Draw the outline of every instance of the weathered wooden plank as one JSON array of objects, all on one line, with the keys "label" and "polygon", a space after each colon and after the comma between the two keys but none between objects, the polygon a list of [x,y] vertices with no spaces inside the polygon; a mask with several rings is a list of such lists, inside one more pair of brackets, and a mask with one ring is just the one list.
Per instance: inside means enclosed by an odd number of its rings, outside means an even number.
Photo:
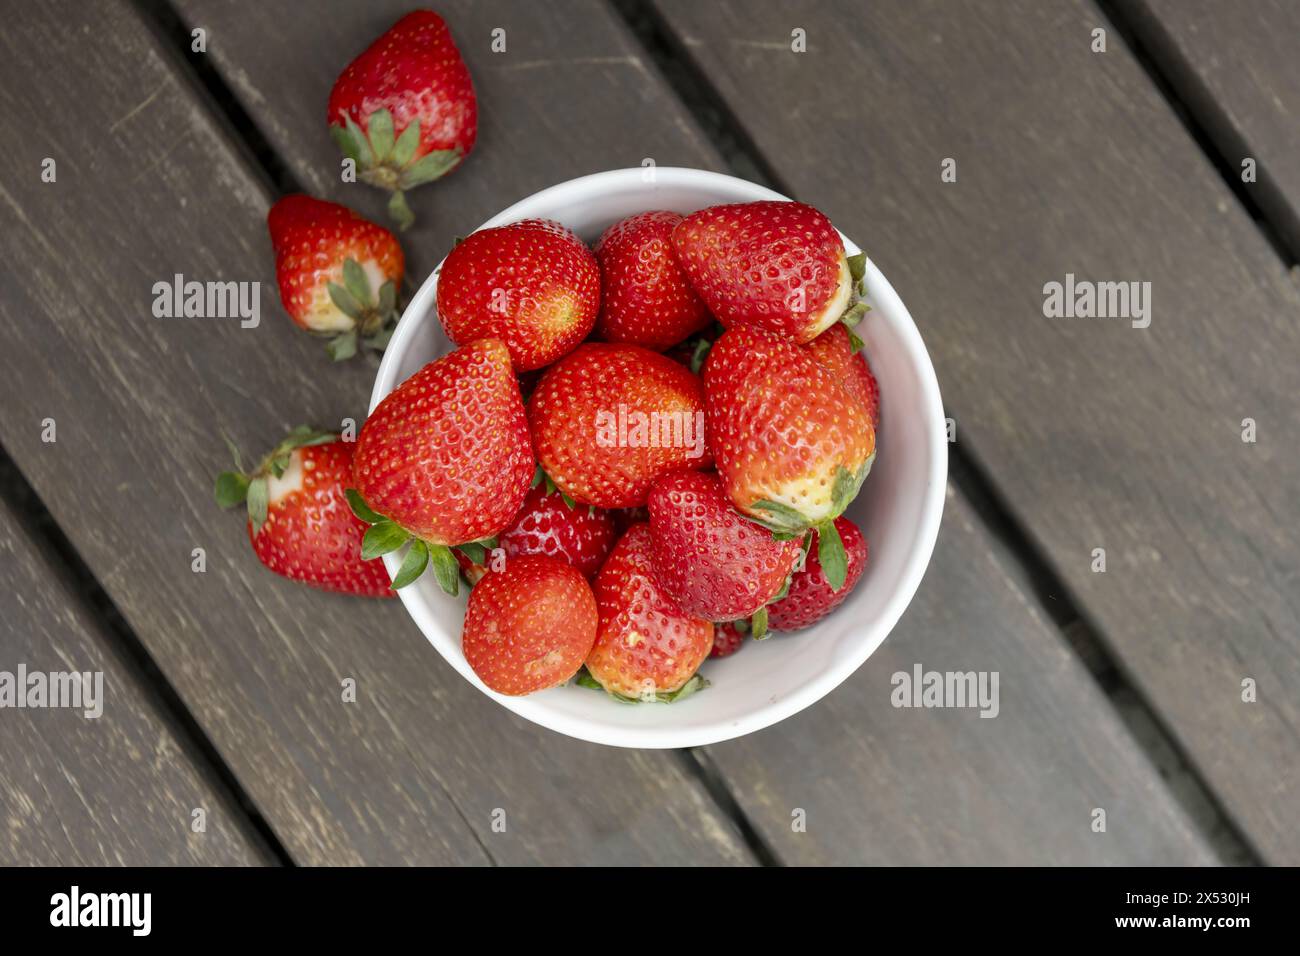
[{"label": "weathered wooden plank", "polygon": [[[153,702],[151,694],[116,657],[99,625],[90,619],[54,564],[20,528],[7,505],[0,504],[0,576],[6,584],[0,599],[3,635],[0,639],[0,670],[9,692],[0,721],[0,865],[265,865],[273,859],[186,749]],[[21,678],[52,673],[90,675],[76,707],[65,706],[77,698],[46,691],[40,707],[33,710],[35,685]]]},{"label": "weathered wooden plank", "polygon": [[[733,828],[672,754],[641,755],[581,744],[516,720],[445,667],[395,602],[379,603],[324,596],[276,578],[256,565],[239,518],[218,513],[210,500],[211,477],[225,458],[218,429],[224,426],[246,450],[266,448],[293,423],[363,416],[374,371],[363,364],[333,368],[317,342],[294,330],[278,311],[264,218],[269,196],[132,8],[61,1],[33,8],[8,26],[0,45],[5,103],[0,128],[14,144],[0,206],[0,247],[10,265],[0,312],[0,376],[9,398],[0,437],[294,858],[303,863],[743,863],[752,860]],[[242,328],[238,319],[157,319],[152,315],[153,284],[178,274],[198,281],[261,281],[264,315],[256,328]],[[528,148],[557,153],[568,144],[564,129],[518,118]],[[261,55],[275,57],[306,42],[298,30],[315,19],[296,10],[293,30],[262,38]],[[322,107],[290,98],[279,102],[285,114]],[[57,160],[57,182],[39,178],[45,156]],[[41,442],[42,420],[57,422],[57,442]],[[630,103],[640,95],[631,79],[613,94]],[[341,681],[356,680],[357,702],[342,701]],[[206,549],[206,571],[192,570],[193,548]],[[577,37],[609,26],[595,20],[572,30]]]},{"label": "weathered wooden plank", "polygon": [[1117,9],[1129,20],[1188,106],[1215,141],[1236,176],[1244,174],[1243,160],[1254,159],[1256,179],[1245,186],[1288,246],[1292,263],[1300,259],[1300,106],[1300,7],[1292,0],[1251,0],[1245,3],[1227,3],[1208,0],[1121,0]]},{"label": "weathered wooden plank", "polygon": [[[1300,494],[1300,418],[1293,399],[1300,389],[1300,296],[1273,253],[1116,36],[1103,54],[1089,49],[1102,16],[1087,3],[974,5],[832,2],[795,8],[773,0],[731,5],[663,1],[659,4],[684,51],[705,73],[788,188],[826,210],[865,246],[909,303],[935,358],[947,405],[960,422],[959,439],[986,469],[1118,657],[1260,854],[1273,862],[1300,862],[1300,611],[1295,537],[1286,518]],[[1124,319],[1045,319],[1045,285],[1069,274],[1091,281],[1150,281],[1154,309],[1148,329]],[[1258,442],[1242,441],[1246,418],[1258,422]],[[807,53],[790,50],[795,29],[805,30]],[[944,159],[956,160],[957,181],[942,181]],[[1257,682],[1258,702],[1242,701],[1246,679]],[[1093,572],[1096,548],[1106,550],[1106,573]]]},{"label": "weathered wooden plank", "polygon": [[[636,50],[615,33],[597,43],[581,32],[571,36],[571,20],[523,4],[453,4],[444,10],[472,67],[486,111],[483,146],[455,176],[412,200],[438,213],[404,240],[414,259],[427,268],[439,259],[453,237],[530,190],[585,172],[639,162],[640,157],[717,168],[720,160],[654,74],[639,77],[637,100],[615,99],[609,85],[629,66],[639,76],[645,69]],[[983,728],[964,723],[915,729],[918,737],[939,732],[943,738],[921,747],[906,734],[879,739],[881,752],[916,784],[878,793],[874,767],[853,761],[837,764],[808,740],[772,730],[753,747],[737,743],[724,750],[781,765],[780,752],[792,744],[809,753],[817,778],[832,779],[841,792],[871,795],[847,801],[842,820],[861,813],[863,822],[845,846],[860,858],[860,834],[879,832],[916,813],[952,820],[963,812],[960,792],[927,784],[950,772],[1016,782],[1005,789],[1015,822],[989,842],[974,815],[964,833],[966,859],[1035,858],[1028,850],[1003,846],[1005,836],[1015,825],[1043,840],[1041,850],[1070,859],[1136,859],[1139,848],[1160,859],[1204,859],[1204,851],[1155,782],[1081,672],[1068,669],[1050,689],[1021,688],[1043,740],[1062,741],[1080,733],[1088,751],[1077,766],[1046,778],[1014,746],[985,747]],[[283,36],[297,17],[273,4],[239,17],[197,4],[182,3],[189,24],[210,26],[217,67],[239,92],[243,104],[297,178],[347,203],[380,205],[365,189],[335,182],[337,155],[313,111],[285,113],[259,91],[278,89],[289,102],[322,102],[333,79],[335,65],[404,9],[397,3],[360,8],[335,4],[329,15],[313,18],[313,42],[287,54],[288,63],[259,53],[257,36]],[[1003,633],[1017,655],[1043,669],[1060,670],[1059,647],[1007,586],[986,536],[965,526],[945,533],[933,575],[961,571],[964,555],[983,554],[974,599],[961,608],[970,633]],[[1077,794],[1061,783],[1068,777],[1083,790],[1122,795],[1118,800],[1142,807],[1127,825],[1145,827],[1151,840],[1134,842],[1131,853],[1070,828]],[[534,149],[527,165],[505,145],[529,111],[571,117],[566,104],[580,102],[584,109],[565,134],[575,148],[555,156]],[[927,662],[953,659],[951,636],[912,627],[907,644]],[[941,593],[931,587],[918,597],[923,621],[946,619],[952,612]],[[849,688],[834,696],[834,716],[853,727],[866,716]],[[896,847],[895,860],[938,858],[935,843]],[[740,800],[746,801],[752,779],[719,759]],[[507,55],[489,53],[488,37],[495,26],[505,28],[510,44]],[[803,843],[779,844],[782,855],[793,861],[816,858]],[[1023,744],[1029,723],[1003,716],[1022,730],[1013,738]],[[585,20],[604,19],[603,10],[583,6]],[[462,202],[471,205],[471,215],[452,217]],[[638,128],[632,133],[621,116],[631,113]],[[931,794],[923,807],[914,802],[916,791]],[[593,98],[593,83],[608,91]],[[980,600],[986,589],[1001,598]],[[518,77],[537,74],[525,85]]]}]

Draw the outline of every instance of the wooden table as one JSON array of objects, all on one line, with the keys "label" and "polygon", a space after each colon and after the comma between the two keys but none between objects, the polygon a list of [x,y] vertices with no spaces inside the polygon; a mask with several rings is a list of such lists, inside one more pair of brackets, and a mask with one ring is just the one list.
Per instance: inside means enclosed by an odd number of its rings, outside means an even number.
[{"label": "wooden table", "polygon": [[[1300,163],[1300,5],[1286,0],[899,2],[441,2],[478,86],[482,121],[477,151],[455,175],[411,196],[421,222],[403,241],[417,283],[459,236],[514,200],[562,179],[644,161],[736,172],[818,205],[866,247],[909,305],[934,359],[956,435],[944,526],[921,592],[886,645],[830,697],[776,728],[692,752],[629,752],[581,743],[522,722],[474,690],[437,656],[399,606],[322,596],[272,576],[254,562],[240,521],[211,504],[211,476],[225,464],[224,429],[246,450],[267,447],[291,425],[364,416],[374,366],[337,367],[279,313],[264,213],[280,193],[303,189],[382,218],[382,196],[339,180],[339,156],[323,122],[327,92],[339,68],[410,6],[404,3],[4,3],[0,47],[6,163],[0,186],[0,374],[7,408],[0,420],[0,562],[5,574],[0,669],[103,671],[107,703],[99,720],[62,710],[0,710],[0,863],[396,864],[1300,863],[1300,411]],[[176,275],[263,282],[264,321],[155,319],[152,284]],[[920,662],[928,669],[999,671],[1001,714],[891,707],[891,674]],[[1044,318],[1042,287],[1065,278],[1151,282],[1152,322]]]}]

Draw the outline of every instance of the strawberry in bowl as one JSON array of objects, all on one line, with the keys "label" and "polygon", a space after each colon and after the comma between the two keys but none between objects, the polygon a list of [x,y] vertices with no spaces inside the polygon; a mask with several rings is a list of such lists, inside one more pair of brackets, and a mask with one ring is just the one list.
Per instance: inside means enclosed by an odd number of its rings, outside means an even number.
[{"label": "strawberry in bowl", "polygon": [[[538,555],[507,556],[499,543],[529,493],[533,462],[497,466],[511,492],[470,494],[476,508],[497,516],[465,533],[495,535],[467,542],[504,559],[481,575],[471,594],[492,581],[482,603],[519,624],[520,646],[503,657],[480,655],[482,641],[501,649],[501,630],[466,621],[464,599],[450,599],[427,574],[398,592],[426,639],[469,681],[524,718],[581,739],[634,748],[700,746],[751,732],[805,708],[850,676],[887,636],[915,592],[936,538],[946,484],[946,439],[942,407],[929,358],[908,312],[876,266],[819,212],[739,179],[695,170],[638,168],[597,174],[547,189],[505,210],[469,237],[534,221],[553,222],[594,250],[599,282],[596,317],[582,337],[559,344],[527,310],[508,310],[468,323],[459,314],[465,296],[442,287],[455,252],[424,281],[397,327],[376,379],[371,408],[383,418],[388,397],[437,357],[495,339],[531,390],[525,412],[529,453],[562,501],[607,517],[623,534],[591,580],[597,613],[592,644],[572,679],[562,680],[589,634],[579,571],[559,556],[550,560],[570,569],[528,597],[531,575],[511,568]],[[673,423],[702,411],[703,444]],[[421,415],[455,400],[455,390],[441,389],[419,407]],[[400,547],[382,558],[395,576],[406,561]],[[374,508],[406,531],[411,523]],[[442,535],[445,548],[467,546]],[[545,288],[526,281],[525,294]]]}]

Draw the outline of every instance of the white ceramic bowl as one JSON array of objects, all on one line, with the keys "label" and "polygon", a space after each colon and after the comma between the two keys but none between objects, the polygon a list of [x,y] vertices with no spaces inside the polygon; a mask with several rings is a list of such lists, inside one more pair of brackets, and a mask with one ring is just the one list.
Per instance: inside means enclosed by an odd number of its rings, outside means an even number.
[{"label": "white ceramic bowl", "polygon": [[[545,727],[588,741],[627,747],[654,748],[702,746],[746,734],[778,722],[819,700],[853,673],[885,639],[913,597],[930,559],[943,511],[947,466],[947,446],[942,406],[934,370],[914,322],[885,277],[869,262],[866,274],[867,298],[872,308],[857,329],[880,387],[882,420],[876,462],[848,516],[861,527],[869,543],[869,559],[863,578],[841,608],[813,628],[748,644],[731,658],[705,661],[702,670],[713,686],[674,704],[622,704],[595,690],[566,685],[524,697],[506,697],[488,690],[467,665],[460,647],[465,598],[446,597],[429,573],[399,593],[410,615],[439,653],[472,684],[514,712]],[[484,229],[528,218],[557,219],[590,243],[615,221],[644,210],[670,209],[684,214],[719,203],[787,199],[768,189],[727,175],[685,168],[633,168],[598,173],[556,185],[520,201],[483,224]],[[436,315],[436,269],[424,282],[403,315],[383,359],[371,397],[371,410],[398,384],[450,348]],[[395,574],[401,557],[385,556],[389,574]],[[861,251],[845,237],[850,255]]]}]

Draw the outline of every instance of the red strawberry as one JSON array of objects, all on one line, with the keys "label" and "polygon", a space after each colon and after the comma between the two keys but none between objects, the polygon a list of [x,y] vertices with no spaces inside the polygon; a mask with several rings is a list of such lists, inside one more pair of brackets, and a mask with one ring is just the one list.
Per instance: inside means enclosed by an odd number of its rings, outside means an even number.
[{"label": "red strawberry", "polygon": [[351,477],[354,444],[339,440],[337,435],[302,427],[295,430],[269,454],[251,474],[244,473],[237,452],[233,449],[237,471],[219,474],[215,488],[217,502],[224,508],[247,502],[249,539],[259,560],[273,572],[323,590],[372,597],[392,597],[388,576],[382,565],[361,560],[361,542],[367,526],[351,513],[345,493]]},{"label": "red strawberry", "polygon": [[848,518],[840,517],[834,520],[846,557],[846,575],[842,586],[837,589],[829,582],[818,557],[819,540],[810,548],[805,566],[794,574],[787,595],[768,607],[769,626],[774,629],[788,631],[807,627],[829,614],[843,602],[860,579],[867,560],[867,544],[859,529]]},{"label": "red strawberry", "polygon": [[715,631],[714,644],[709,657],[720,658],[730,656],[740,649],[749,631],[749,622],[742,620],[715,625]]},{"label": "red strawberry", "polygon": [[330,95],[327,117],[333,137],[348,157],[356,162],[360,179],[392,192],[388,211],[404,231],[414,220],[403,191],[440,177],[454,169],[473,148],[477,129],[477,104],[471,77],[443,19],[432,11],[420,10],[407,14],[348,65],[336,81]]},{"label": "red strawberry", "polygon": [[626,508],[644,505],[649,486],[658,475],[685,468],[705,467],[709,462],[703,428],[703,392],[700,378],[667,357],[637,346],[588,342],[547,370],[529,401],[528,412],[537,458],[546,473],[563,492],[578,502],[604,508]]},{"label": "red strawberry", "polygon": [[621,538],[595,580],[595,592],[599,615],[598,635],[585,664],[590,677],[608,692],[624,698],[669,701],[704,687],[706,683],[695,672],[713,647],[713,624],[686,615],[657,584],[652,567],[650,530],[647,524],[636,524]]},{"label": "red strawberry", "polygon": [[836,589],[844,583],[845,557],[833,523],[856,495],[874,460],[875,436],[866,407],[852,397],[833,372],[818,362],[806,349],[752,328],[729,329],[711,349],[704,371],[709,441],[725,491],[737,509],[782,535],[799,535],[812,526],[818,528],[821,562]]},{"label": "red strawberry", "polygon": [[505,344],[496,339],[481,339],[428,364],[393,391],[374,409],[358,437],[350,499],[359,517],[372,523],[362,552],[368,559],[395,550],[411,538],[416,539],[393,586],[401,587],[418,577],[431,558],[441,587],[454,594],[458,587],[457,562],[448,547],[489,539],[507,527],[521,506],[535,469],[523,407]]},{"label": "red strawberry", "polygon": [[508,346],[517,372],[547,366],[576,347],[592,330],[600,304],[600,275],[596,258],[579,238],[558,223],[545,220],[528,220],[471,234],[451,251],[440,269],[436,302],[440,320],[449,338],[460,345],[487,336],[500,337]]},{"label": "red strawberry", "polygon": [[404,275],[404,257],[395,235],[340,205],[297,194],[282,198],[271,208],[267,220],[276,259],[277,278],[282,304],[296,325],[313,332],[331,336],[328,350],[337,361],[355,355],[359,341],[382,351],[397,315],[396,296]]},{"label": "red strawberry", "polygon": [[596,331],[604,341],[630,343],[661,351],[681,341],[711,322],[702,300],[694,292],[677,262],[672,244],[673,228],[683,220],[678,213],[667,211],[642,212],[619,222],[605,231],[596,243],[595,252],[600,264],[602,283],[602,303]]},{"label": "red strawberry", "polygon": [[837,323],[829,328],[806,346],[816,359],[833,372],[852,396],[866,405],[874,429],[879,427],[879,392],[877,383],[863,354],[861,341],[842,323]]},{"label": "red strawberry", "polygon": [[735,512],[714,473],[678,472],[656,479],[648,498],[653,548],[653,562],[658,582],[685,613],[719,623],[752,616],[781,590],[801,556],[801,544],[795,540],[776,541],[768,530]]},{"label": "red strawberry", "polygon": [[560,559],[539,555],[527,555],[508,560],[503,571],[487,573],[470,593],[463,629],[462,646],[467,662],[484,684],[498,693],[515,696],[526,694],[564,683],[578,671],[592,648],[597,633],[597,606],[589,583],[575,568]]},{"label": "red strawberry", "polygon": [[806,343],[837,321],[856,322],[866,310],[866,304],[858,302],[866,256],[847,257],[841,238],[827,218],[813,207],[793,202],[764,201],[711,207],[690,215],[674,229],[673,239],[678,261],[709,310],[728,328],[747,325],[761,328],[798,343]]},{"label": "red strawberry", "polygon": [[[566,560],[589,579],[597,573],[616,540],[615,520],[611,511],[566,502],[560,491],[549,489],[536,478],[537,483],[529,492],[520,510],[509,527],[497,536],[496,544],[504,560],[531,554],[542,554]],[[474,562],[458,553],[462,569],[473,584],[481,575],[491,556],[486,552],[473,555],[481,560]]]}]

